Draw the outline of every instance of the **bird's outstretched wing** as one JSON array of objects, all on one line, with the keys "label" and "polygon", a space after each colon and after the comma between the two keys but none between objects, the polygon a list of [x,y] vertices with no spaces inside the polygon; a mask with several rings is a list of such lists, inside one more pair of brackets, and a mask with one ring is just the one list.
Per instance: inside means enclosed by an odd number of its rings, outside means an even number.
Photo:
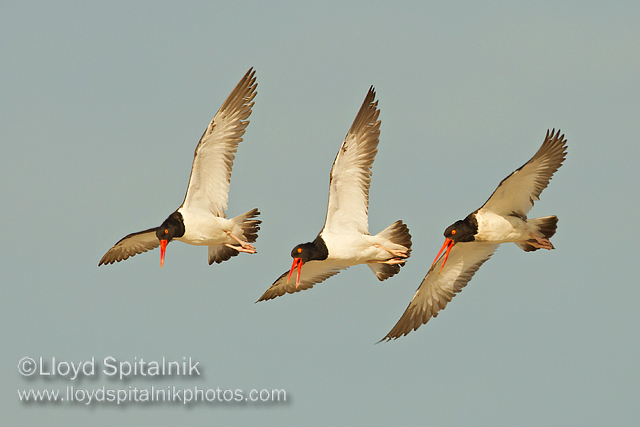
[{"label": "bird's outstretched wing", "polygon": [[375,89],[371,87],[347,135],[338,152],[331,169],[328,208],[324,228],[336,233],[346,230],[356,230],[361,233],[368,234],[368,215],[369,191],[372,173],[371,169],[377,152],[380,130],[379,112],[375,98]]},{"label": "bird's outstretched wing", "polygon": [[158,227],[130,234],[120,240],[111,248],[107,252],[102,258],[97,266],[104,264],[110,264],[128,259],[130,257],[153,249],[159,246],[160,242],[156,234]]},{"label": "bird's outstretched wing", "polygon": [[418,328],[429,321],[432,317],[436,317],[440,311],[444,309],[454,296],[462,290],[471,279],[480,266],[492,256],[499,245],[476,242],[469,242],[467,243],[456,243],[450,251],[445,267],[440,271],[444,256],[442,256],[426,275],[401,318],[393,328],[382,340],[396,339]]},{"label": "bird's outstretched wing", "polygon": [[272,299],[283,295],[286,293],[293,293],[312,288],[315,284],[319,283],[336,274],[347,267],[338,264],[330,263],[326,261],[309,261],[302,266],[299,285],[296,288],[296,275],[295,271],[287,284],[288,272],[283,273],[267,290],[260,298],[257,302]]},{"label": "bird's outstretched wing", "polygon": [[182,206],[189,210],[204,210],[210,212],[219,217],[224,217],[227,206],[232,168],[238,145],[242,140],[254,104],[253,100],[256,95],[257,84],[254,70],[250,69],[233,90],[214,117],[202,136],[195,150],[193,165],[185,199]]},{"label": "bird's outstretched wing", "polygon": [[481,208],[487,209],[502,215],[516,215],[524,218],[533,206],[534,202],[538,200],[541,193],[547,186],[553,175],[559,168],[565,159],[567,146],[564,135],[560,135],[560,131],[548,131],[543,144],[534,156],[525,164],[502,181],[494,192]]}]

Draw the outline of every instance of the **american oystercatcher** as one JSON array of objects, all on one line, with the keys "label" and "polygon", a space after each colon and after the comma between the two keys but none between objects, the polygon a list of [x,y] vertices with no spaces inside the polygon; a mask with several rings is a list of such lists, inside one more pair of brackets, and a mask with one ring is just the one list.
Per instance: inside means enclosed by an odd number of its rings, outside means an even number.
[{"label": "american oystercatcher", "polygon": [[[553,130],[547,133],[546,138],[538,151],[527,163],[503,180],[485,204],[462,220],[457,221],[444,231],[445,242],[403,315],[394,327],[382,340],[396,339],[418,328],[437,315],[467,284],[481,265],[490,258],[501,243],[513,242],[525,251],[554,248],[549,239],[555,234],[558,218],[554,216],[527,219],[527,214],[565,159],[567,146],[564,136]],[[440,256],[446,248],[445,255]]]},{"label": "american oystercatcher", "polygon": [[[335,159],[331,170],[328,208],[324,226],[313,242],[297,245],[292,251],[293,263],[290,271],[283,274],[271,285],[258,301],[263,301],[310,288],[342,270],[354,265],[367,263],[378,279],[382,281],[398,273],[410,255],[411,249],[411,236],[407,227],[402,221],[397,221],[375,236],[371,236],[368,231],[368,213],[369,191],[372,173],[371,168],[377,152],[380,130],[379,112],[375,98],[375,89],[371,87]],[[295,269],[298,275],[295,281],[290,279]]]},{"label": "american oystercatcher", "polygon": [[181,206],[166,219],[160,226],[128,235],[119,241],[103,256],[98,265],[115,263],[161,245],[161,268],[164,263],[166,245],[174,239],[193,245],[208,246],[208,256],[209,264],[225,261],[241,252],[256,253],[255,247],[249,243],[256,241],[260,220],[254,219],[259,214],[258,209],[254,209],[234,218],[226,219],[225,211],[227,206],[231,172],[238,145],[242,140],[254,102],[257,87],[255,72],[251,67],[230,94],[212,120],[202,136],[195,150],[191,174],[185,198]]}]

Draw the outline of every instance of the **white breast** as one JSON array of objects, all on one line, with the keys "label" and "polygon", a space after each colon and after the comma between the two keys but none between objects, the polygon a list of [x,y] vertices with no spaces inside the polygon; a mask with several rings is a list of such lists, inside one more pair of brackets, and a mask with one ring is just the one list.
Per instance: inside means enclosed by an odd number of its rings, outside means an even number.
[{"label": "white breast", "polygon": [[520,218],[513,216],[503,216],[486,209],[480,209],[476,214],[476,218],[478,222],[478,232],[475,237],[476,241],[492,243],[497,243],[516,242],[526,240],[531,238],[528,224]]},{"label": "white breast", "polygon": [[185,227],[185,233],[182,237],[175,239],[183,242],[194,245],[212,246],[227,243],[235,243],[227,235],[227,231],[233,232],[235,224],[224,218],[217,217],[207,212],[186,210],[179,212],[182,214]]},{"label": "white breast", "polygon": [[390,256],[389,252],[375,245],[383,244],[393,249],[402,248],[399,246],[387,241],[382,241],[379,237],[367,235],[355,232],[351,233],[330,233],[325,230],[321,235],[324,240],[329,252],[328,259],[346,266],[349,266],[366,263],[370,261],[381,261],[388,260]]}]

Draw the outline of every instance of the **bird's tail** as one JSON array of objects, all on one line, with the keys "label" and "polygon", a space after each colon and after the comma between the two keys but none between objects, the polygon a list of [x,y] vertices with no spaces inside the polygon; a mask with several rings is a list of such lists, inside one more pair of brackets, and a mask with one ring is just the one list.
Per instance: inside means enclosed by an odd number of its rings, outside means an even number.
[{"label": "bird's tail", "polygon": [[[242,240],[251,243],[255,242],[258,236],[260,220],[256,219],[251,219],[258,216],[260,213],[257,208],[251,210],[229,220],[241,226],[242,232],[242,236],[237,236]],[[218,245],[214,246],[209,246],[208,256],[209,260],[209,264],[215,263],[220,263],[229,259],[234,256],[239,255],[238,251],[225,245]]]},{"label": "bird's tail", "polygon": [[256,241],[258,236],[258,232],[260,228],[259,225],[261,221],[257,219],[251,219],[257,217],[260,213],[257,208],[251,210],[231,219],[232,222],[238,223],[241,227],[243,231],[243,237],[246,242],[252,243]]},{"label": "bird's tail", "polygon": [[[406,258],[410,257],[412,242],[408,227],[400,220],[398,220],[375,236],[381,237],[393,243],[402,247],[401,250],[406,250],[407,254]],[[399,272],[404,263],[401,264],[391,265],[380,263],[368,263],[369,266],[380,281],[386,280],[388,278],[393,276]],[[388,248],[391,249],[398,249],[396,248]]]},{"label": "bird's tail", "polygon": [[[551,244],[549,240],[556,232],[558,219],[557,216],[546,216],[527,220],[527,223],[532,226],[535,233],[536,233]],[[526,252],[537,250],[538,248],[526,242],[536,242],[534,238],[524,242],[516,242],[517,245]],[[552,244],[550,248],[554,248]]]}]

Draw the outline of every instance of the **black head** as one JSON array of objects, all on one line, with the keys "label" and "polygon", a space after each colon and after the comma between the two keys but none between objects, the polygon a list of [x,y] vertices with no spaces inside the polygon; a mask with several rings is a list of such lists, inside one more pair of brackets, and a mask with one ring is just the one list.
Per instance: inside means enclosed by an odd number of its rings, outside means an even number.
[{"label": "black head", "polygon": [[445,248],[446,250],[443,263],[441,264],[440,271],[443,269],[447,261],[449,254],[456,243],[463,242],[470,242],[475,240],[475,236],[478,231],[478,225],[474,212],[466,217],[464,220],[458,220],[444,231],[445,241],[432,264],[431,269],[433,269]]},{"label": "black head", "polygon": [[173,239],[178,237],[182,237],[185,233],[185,229],[182,215],[176,211],[167,218],[157,230],[156,233],[157,236],[160,241],[165,240],[169,242]]},{"label": "black head", "polygon": [[299,285],[301,268],[303,264],[309,261],[317,260],[319,261],[327,259],[328,255],[328,249],[323,239],[318,235],[316,239],[312,242],[300,244],[293,248],[291,255],[293,259],[293,263],[287,279],[287,284],[293,272],[293,271],[297,269],[297,274],[296,287]]},{"label": "black head", "polygon": [[315,241],[297,245],[291,252],[292,258],[297,258],[301,259],[302,263],[314,260],[323,260],[327,259],[328,255],[328,250],[326,245],[323,239],[319,236],[314,240]]},{"label": "black head", "polygon": [[453,240],[455,243],[462,242],[470,242],[475,240],[475,235],[478,231],[478,225],[474,214],[471,214],[463,220],[458,220],[447,228],[444,233],[445,238]]}]

